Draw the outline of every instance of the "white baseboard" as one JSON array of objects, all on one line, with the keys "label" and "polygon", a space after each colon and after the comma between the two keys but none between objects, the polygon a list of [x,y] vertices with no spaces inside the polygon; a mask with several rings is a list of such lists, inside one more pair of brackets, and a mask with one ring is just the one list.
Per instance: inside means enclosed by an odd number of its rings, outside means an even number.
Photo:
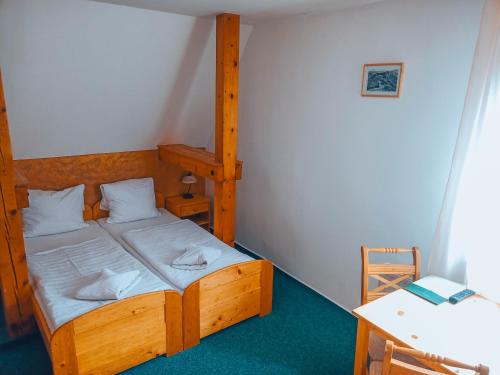
[{"label": "white baseboard", "polygon": [[[295,276],[291,274],[282,267],[277,264],[273,261],[273,265],[286,274],[298,282],[302,284],[336,305],[347,312],[351,315],[353,315],[351,310],[348,309],[338,303],[314,288]],[[244,249],[249,252],[254,254],[263,259],[268,259],[255,251],[250,249],[246,246],[237,241],[235,241],[236,244]]]}]

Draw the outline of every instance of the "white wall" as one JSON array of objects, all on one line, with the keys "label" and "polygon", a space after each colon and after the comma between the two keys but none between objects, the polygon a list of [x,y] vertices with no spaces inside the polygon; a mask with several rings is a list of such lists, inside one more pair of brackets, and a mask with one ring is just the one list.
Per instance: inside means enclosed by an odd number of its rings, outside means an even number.
[{"label": "white wall", "polygon": [[[421,246],[424,267],[444,192],[463,104],[479,25],[483,0],[398,0],[317,16],[305,16],[279,22],[260,24],[254,28],[246,49],[241,72],[239,157],[244,161],[244,179],[239,183],[237,241],[269,258],[290,273],[349,309],[358,305],[360,297],[360,245],[379,246]],[[360,94],[362,63],[405,62],[402,98],[398,99],[362,98]]]},{"label": "white wall", "polygon": [[[215,47],[213,19],[191,17],[82,0],[0,0],[0,64],[2,68],[15,157],[24,158],[147,149],[153,148],[160,142],[183,142],[207,147],[213,123],[213,103],[215,75],[215,63],[212,51]],[[242,51],[252,29],[248,26],[242,26]]]}]

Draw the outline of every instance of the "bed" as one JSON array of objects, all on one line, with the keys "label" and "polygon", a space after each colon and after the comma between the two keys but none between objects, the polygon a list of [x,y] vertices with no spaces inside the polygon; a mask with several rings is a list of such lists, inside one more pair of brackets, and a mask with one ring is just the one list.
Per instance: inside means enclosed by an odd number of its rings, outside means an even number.
[{"label": "bed", "polygon": [[[162,354],[172,355],[182,350],[182,298],[172,285],[157,277],[127,251],[94,221],[88,221],[89,227],[71,232],[25,239],[26,254],[33,288],[33,302],[34,314],[52,362],[54,374],[113,374],[139,364]],[[100,271],[104,266],[118,273],[137,269],[142,277],[123,299],[115,301],[84,301],[73,298],[75,289],[80,284],[82,279]]]},{"label": "bed", "polygon": [[[29,277],[23,238],[23,223],[21,210],[29,207],[28,189],[59,190],[81,184],[85,185],[85,204],[92,206],[101,199],[100,186],[105,183],[153,176],[156,189],[167,195],[175,195],[183,192],[182,179],[188,171],[199,177],[192,192],[203,194],[205,190],[205,178],[214,182],[214,234],[230,246],[234,245],[236,206],[236,181],[242,178],[242,162],[237,159],[237,100],[233,100],[238,94],[237,86],[238,78],[239,15],[221,14],[217,16],[217,68],[217,105],[217,121],[215,143],[215,153],[185,145],[159,145],[157,149],[94,154],[61,156],[14,160],[12,151],[4,95],[0,77],[0,141],[2,171],[0,178],[0,218],[5,225],[0,238],[1,245],[6,251],[0,252],[1,295],[9,334],[14,337],[31,332],[33,328],[32,293]],[[218,317],[228,325],[258,311],[262,316],[271,311],[272,293],[272,263],[265,261],[252,261],[234,265],[206,276],[186,287],[183,303],[188,308],[184,316],[187,335],[186,343],[192,344],[199,341],[200,331],[207,324],[205,310],[225,312]],[[59,349],[59,355],[69,355],[61,360],[64,365],[56,371],[77,372],[71,360],[75,357],[75,327],[67,322],[52,335],[47,327],[44,336],[55,343],[67,335],[73,349]],[[127,300],[94,309],[103,313],[95,314],[96,321],[102,318],[107,319],[113,307],[124,305],[125,310],[129,308]],[[233,296],[233,302],[219,300],[219,306],[212,306],[205,299],[212,293],[218,298]],[[43,316],[35,297],[34,301],[38,321],[43,323]],[[212,322],[214,328],[203,329],[202,336],[220,328],[220,323]],[[258,291],[250,296],[248,292],[250,279]],[[134,353],[125,362],[133,362]],[[49,350],[54,357],[58,343],[53,351]],[[91,145],[83,145],[89,149],[96,148]],[[138,300],[140,296],[132,298],[130,302]],[[240,306],[247,306],[246,310],[241,310]],[[99,329],[94,330],[99,338]],[[89,312],[81,316],[93,315]]]},{"label": "bed", "polygon": [[[100,209],[98,202],[93,208],[94,216],[98,218],[98,223],[116,239],[126,249],[150,268],[165,281],[171,283],[183,291],[183,330],[184,350],[197,345],[202,338],[255,315],[265,316],[271,312],[272,302],[273,267],[271,262],[266,260],[256,260],[232,248],[189,220],[182,220],[164,209],[160,209],[161,217],[119,224],[109,224],[106,220],[107,212]],[[219,248],[222,253],[221,257],[204,270],[192,271],[177,270],[169,266],[174,258],[181,254],[188,244],[201,244]],[[162,246],[143,246],[144,242],[132,240],[132,233],[143,239],[160,240]]]}]

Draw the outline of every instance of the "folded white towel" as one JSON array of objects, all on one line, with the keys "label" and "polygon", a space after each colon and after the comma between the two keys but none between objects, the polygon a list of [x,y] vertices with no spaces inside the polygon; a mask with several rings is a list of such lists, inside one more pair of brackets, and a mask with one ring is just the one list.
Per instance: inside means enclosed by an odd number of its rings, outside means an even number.
[{"label": "folded white towel", "polygon": [[78,290],[75,295],[76,299],[91,300],[117,300],[123,298],[140,280],[140,271],[131,271],[118,274],[108,269],[102,270],[94,281]]},{"label": "folded white towel", "polygon": [[207,268],[208,266],[221,256],[221,250],[217,248],[207,246],[197,245],[193,245],[187,247],[182,255],[173,260],[172,265],[173,268],[184,270],[199,270]]}]

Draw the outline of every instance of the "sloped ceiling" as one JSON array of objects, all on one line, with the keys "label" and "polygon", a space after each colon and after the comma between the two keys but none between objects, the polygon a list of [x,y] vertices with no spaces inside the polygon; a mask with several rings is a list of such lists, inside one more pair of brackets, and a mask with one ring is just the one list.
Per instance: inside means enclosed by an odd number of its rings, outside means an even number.
[{"label": "sloped ceiling", "polygon": [[[0,64],[2,71],[15,158],[30,158],[134,150],[151,149],[164,142],[188,143],[194,146],[211,147],[210,136],[214,126],[215,60],[215,36],[214,17],[202,18],[140,9],[84,0],[0,0]],[[252,30],[251,26],[241,25],[241,53]]]},{"label": "sloped ceiling", "polygon": [[211,16],[223,12],[230,12],[242,15],[243,22],[251,24],[276,18],[305,14],[317,13],[336,10],[378,2],[384,0],[91,0],[96,1],[123,5],[140,8],[194,16]]}]

